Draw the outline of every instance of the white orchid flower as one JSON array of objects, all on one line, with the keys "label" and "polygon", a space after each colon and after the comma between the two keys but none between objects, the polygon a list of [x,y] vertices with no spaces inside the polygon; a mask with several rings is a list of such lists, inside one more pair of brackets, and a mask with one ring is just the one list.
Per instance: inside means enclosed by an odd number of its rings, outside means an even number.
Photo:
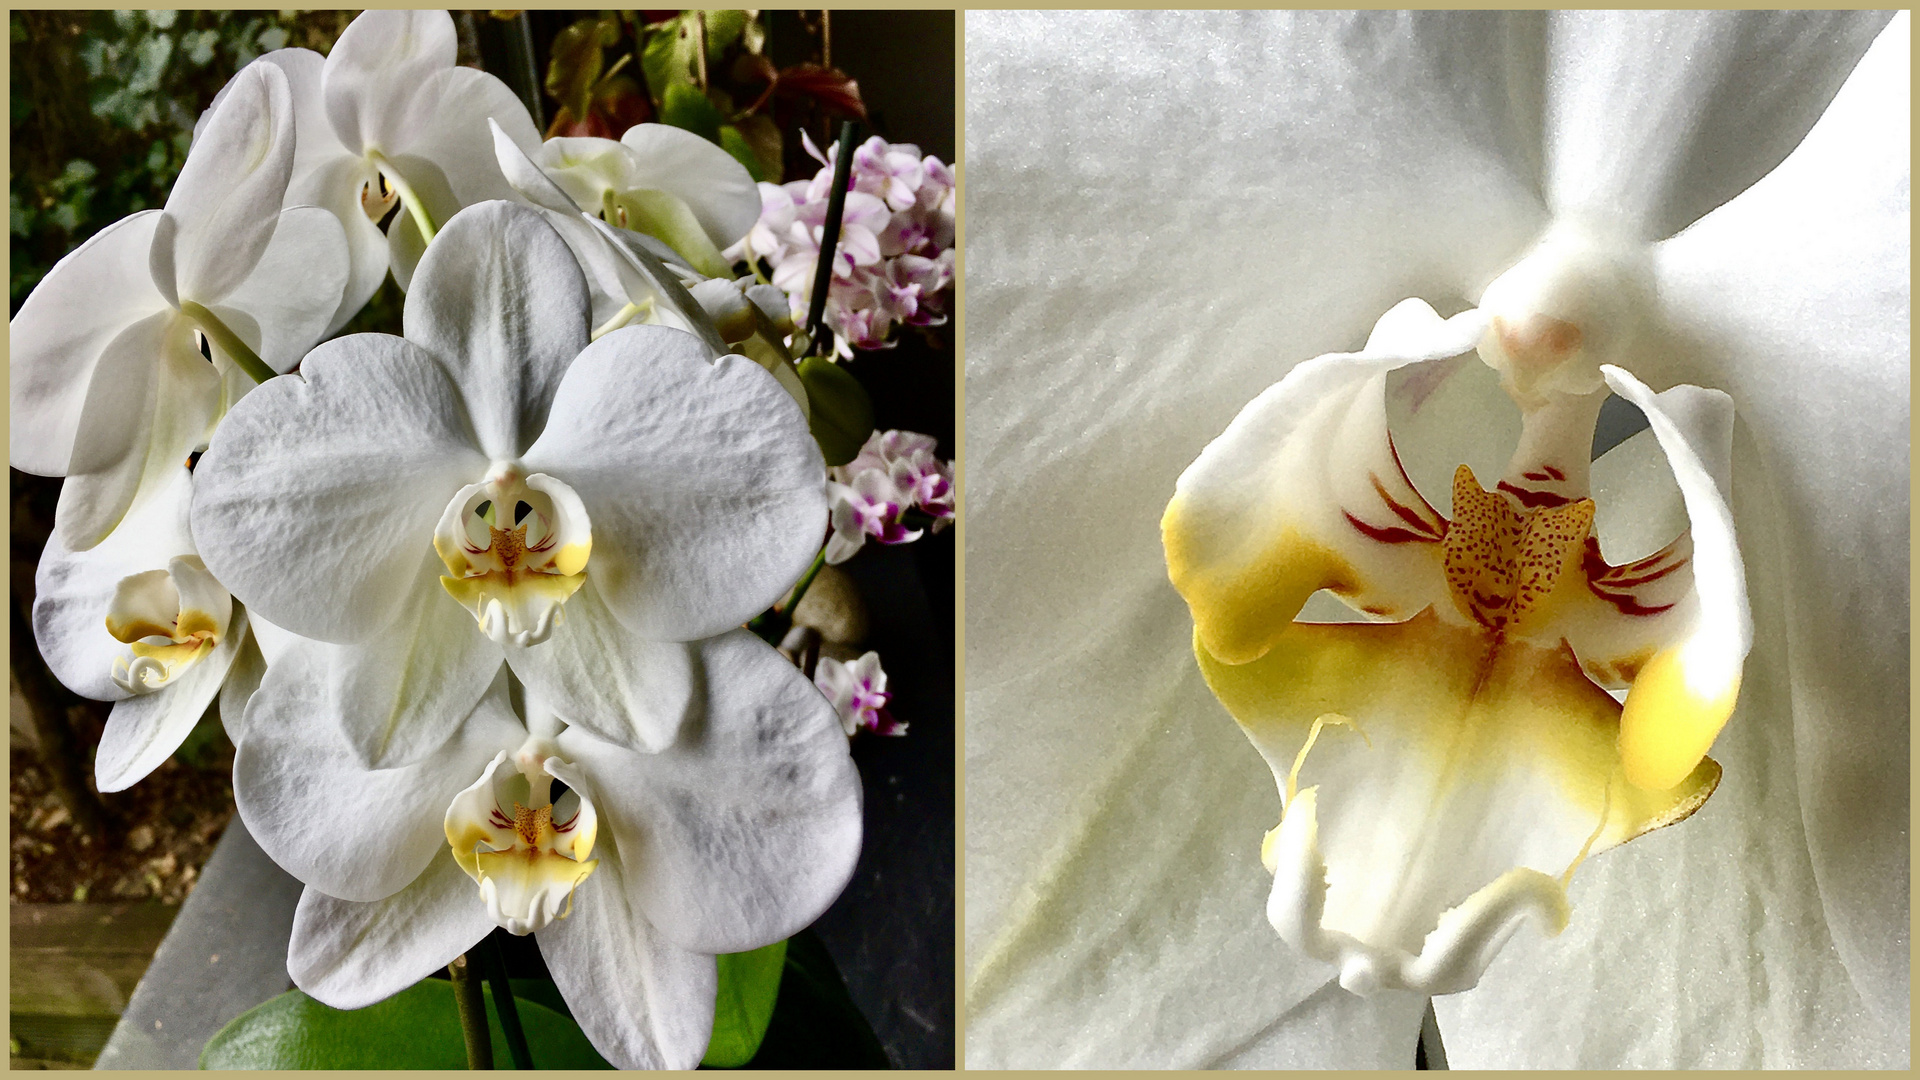
[{"label": "white orchid flower", "polygon": [[877,652],[869,651],[852,661],[844,663],[831,657],[821,657],[817,665],[814,680],[816,686],[834,707],[846,735],[851,737],[863,727],[877,735],[898,736],[906,735],[908,725],[897,720],[887,707],[892,695],[886,690],[887,677]]},{"label": "white orchid flower", "polygon": [[[301,134],[287,200],[324,206],[342,222],[352,254],[352,274],[327,329],[337,330],[365,305],[390,270],[404,290],[426,245],[458,210],[482,201],[512,197],[495,163],[489,122],[496,124],[524,149],[539,146],[539,134],[520,99],[498,77],[456,64],[458,36],[447,11],[368,10],[356,17],[325,57],[306,49],[280,49],[261,56],[257,62],[279,66],[290,81]],[[379,226],[400,203],[384,233]]]},{"label": "white orchid flower", "polygon": [[339,676],[331,691],[352,743],[371,765],[403,765],[443,744],[492,679],[502,659],[561,717],[620,744],[658,750],[672,743],[694,691],[690,642],[735,628],[779,598],[811,561],[826,523],[823,462],[799,411],[774,380],[745,358],[719,357],[693,336],[662,327],[628,327],[588,345],[588,292],[569,248],[535,211],[496,201],[457,214],[425,255],[405,309],[406,338],[355,334],[313,350],[297,378],[274,382],[230,415],[197,467],[192,528],[208,567],[253,609],[295,634],[333,644]]},{"label": "white orchid flower", "polygon": [[347,279],[346,246],[337,223],[316,207],[280,209],[295,155],[294,110],[286,77],[264,69],[237,77],[223,106],[213,111],[161,210],[139,212],[106,228],[59,262],[28,298],[10,324],[10,459],[12,466],[38,475],[64,476],[55,525],[68,551],[87,551],[113,531],[135,506],[158,496],[228,408],[260,380],[291,368],[324,331]]},{"label": "white orchid flower", "polygon": [[697,134],[667,125],[648,123],[631,126],[618,141],[593,137],[565,137],[545,140],[534,155],[536,163],[576,203],[600,215],[610,225],[655,237],[683,256],[693,268],[710,278],[727,276],[732,263],[721,254],[752,229],[761,211],[759,191],[745,167],[724,150]]},{"label": "white orchid flower", "polygon": [[[336,1008],[362,1008],[406,988],[466,952],[497,926],[534,935],[556,983],[586,1035],[607,1059],[622,1068],[693,1068],[706,1050],[715,1008],[716,954],[750,950],[784,939],[810,923],[832,902],[853,872],[861,837],[861,784],[833,711],[797,669],[744,629],[692,645],[699,671],[690,722],[677,741],[657,753],[639,752],[557,720],[529,694],[524,725],[511,706],[505,673],[434,751],[402,769],[369,769],[331,712],[335,672],[324,649],[289,648],[271,668],[248,710],[247,735],[235,760],[235,799],[250,830],[276,862],[307,884],[296,914],[287,968],[301,989]],[[355,812],[341,816],[341,798],[352,798]]]},{"label": "white orchid flower", "polygon": [[50,537],[36,570],[33,621],[36,642],[52,673],[78,695],[114,703],[95,759],[96,783],[101,792],[121,791],[146,776],[178,748],[221,689],[249,634],[246,613],[207,571],[194,549],[188,532],[189,474],[183,462],[174,469],[163,489],[102,543],[84,552],[70,551],[57,532]]},{"label": "white orchid flower", "polygon": [[[1250,753],[1189,654],[1193,622],[1171,588],[1155,524],[1178,476],[1231,419],[1305,358],[1361,348],[1382,315],[1410,296],[1464,313],[1430,350],[1390,334],[1359,357],[1319,361],[1317,378],[1481,343],[1468,323],[1524,308],[1573,324],[1618,373],[1586,368],[1653,425],[1590,467],[1602,556],[1615,565],[1689,532],[1691,584],[1672,571],[1666,643],[1687,637],[1677,624],[1736,609],[1712,600],[1733,563],[1703,549],[1723,525],[1710,489],[1731,506],[1750,597],[1753,640],[1736,707],[1716,740],[1719,788],[1687,823],[1636,840],[1582,865],[1565,887],[1571,920],[1558,936],[1516,932],[1469,991],[1431,999],[1452,1067],[1907,1066],[1908,19],[1878,13],[987,13],[968,21],[970,495],[967,961],[970,1066],[1407,1067],[1427,1003],[1425,992],[1340,986],[1341,968],[1306,956],[1274,934],[1270,899],[1287,901],[1308,953],[1354,952],[1336,933],[1418,957],[1440,923],[1427,882],[1450,877],[1448,907],[1504,872],[1492,855],[1519,835],[1551,836],[1538,855],[1500,859],[1557,880],[1599,823],[1606,794],[1570,846],[1564,810],[1521,821],[1514,798],[1491,818],[1445,802],[1431,821],[1433,857],[1365,892],[1372,913],[1342,898],[1363,821],[1325,817],[1367,758],[1405,752],[1411,729],[1332,705],[1307,718],[1309,730]],[[1301,425],[1344,415],[1364,439],[1287,451],[1301,468],[1246,494],[1250,550],[1286,490],[1335,494],[1364,523],[1411,533],[1458,519],[1448,482],[1461,462],[1495,489],[1527,427],[1500,374],[1474,358],[1404,366],[1385,378],[1384,422],[1426,508],[1411,500],[1387,458],[1372,470],[1410,521],[1354,465],[1380,451],[1377,391],[1350,383],[1297,399]],[[1314,889],[1277,893],[1261,850],[1309,866],[1313,839],[1328,865],[1325,918],[1309,918]],[[1596,268],[1626,275],[1542,274],[1529,260],[1580,237],[1603,241]],[[1326,724],[1300,766],[1286,825],[1272,841],[1277,771],[1283,784],[1315,718],[1350,715],[1361,730]],[[1410,700],[1434,674],[1416,660],[1397,674],[1353,667],[1355,685]],[[1355,565],[1362,580],[1424,581],[1429,594],[1395,598],[1456,613],[1446,577]],[[1353,635],[1392,626],[1298,627],[1275,598],[1266,630]],[[1686,400],[1735,416],[1730,434],[1684,417]],[[1062,252],[1074,253],[1071,303],[1046,285]],[[1377,544],[1407,562],[1445,556],[1434,543]],[[1522,740],[1462,760],[1463,768],[1512,763]],[[1032,85],[1080,85],[1074,100],[1035,99]],[[1701,645],[1738,655],[1738,622]],[[1571,442],[1591,420],[1531,425]],[[1508,326],[1551,352],[1555,328]],[[1373,967],[1424,981],[1376,946]],[[1561,300],[1622,301],[1567,318]]]}]

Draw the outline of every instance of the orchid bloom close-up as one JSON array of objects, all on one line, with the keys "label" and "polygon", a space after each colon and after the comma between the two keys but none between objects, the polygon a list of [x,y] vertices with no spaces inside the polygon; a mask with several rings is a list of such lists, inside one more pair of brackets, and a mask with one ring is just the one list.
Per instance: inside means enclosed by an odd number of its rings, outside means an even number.
[{"label": "orchid bloom close-up", "polygon": [[[335,669],[330,710],[368,765],[399,766],[422,758],[450,738],[506,661],[553,713],[612,742],[655,751],[672,744],[700,687],[691,642],[736,628],[784,593],[813,557],[826,522],[823,463],[799,410],[775,380],[743,357],[719,357],[692,335],[663,327],[628,327],[588,344],[588,290],[567,246],[534,210],[496,202],[467,209],[446,225],[423,258],[405,309],[406,338],[353,334],[314,349],[296,377],[270,383],[225,422],[195,472],[192,529],[209,569],[252,609],[295,634],[329,644]],[[250,708],[280,692],[271,671]],[[354,543],[321,542],[346,530]]]},{"label": "orchid bloom close-up", "polygon": [[969,18],[969,457],[967,1063],[977,1067],[1409,1067],[1429,1008],[1451,1067],[1907,1067],[1908,1057],[1909,18],[1884,12],[994,13]]},{"label": "orchid bloom close-up", "polygon": [[347,281],[347,246],[338,224],[322,210],[304,205],[281,209],[296,157],[294,104],[285,75],[264,65],[241,73],[212,110],[163,209],[138,212],[101,231],[55,265],[10,322],[10,463],[25,472],[63,477],[57,520],[61,540],[70,551],[86,551],[106,538],[136,506],[158,497],[228,409],[259,381],[293,367],[326,330]]},{"label": "orchid bloom close-up", "polygon": [[[255,694],[234,771],[239,810],[265,851],[307,885],[296,913],[287,966],[297,986],[335,1008],[357,1009],[388,998],[472,949],[496,926],[535,938],[561,994],[597,1050],[621,1068],[691,1068],[702,1059],[714,1018],[716,954],[746,951],[782,940],[812,922],[846,884],[861,844],[860,782],[832,709],[800,672],[745,630],[737,630],[695,646],[701,677],[691,710],[696,718],[673,746],[657,753],[629,749],[555,717],[531,695],[517,703],[504,668],[473,709],[433,752],[399,769],[370,769],[337,724],[326,723],[333,677],[324,650],[295,644],[268,669],[269,693]],[[347,792],[360,812],[343,818],[338,810]]]},{"label": "orchid bloom close-up", "polygon": [[290,82],[299,136],[291,180],[286,189],[288,204],[316,204],[332,212],[343,226],[352,255],[351,276],[327,330],[334,333],[365,305],[391,269],[402,289],[407,287],[425,246],[458,210],[481,201],[512,196],[496,164],[487,122],[502,126],[518,145],[530,151],[540,145],[539,135],[519,98],[494,75],[458,65],[455,23],[447,11],[372,11],[357,15],[325,58],[308,49],[278,49],[259,58],[282,69]]}]

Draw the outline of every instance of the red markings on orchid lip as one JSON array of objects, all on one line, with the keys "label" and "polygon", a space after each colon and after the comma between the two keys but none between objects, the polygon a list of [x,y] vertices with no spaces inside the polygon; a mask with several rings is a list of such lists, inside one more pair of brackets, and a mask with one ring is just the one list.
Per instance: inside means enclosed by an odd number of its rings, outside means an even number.
[{"label": "red markings on orchid lip", "polygon": [[1524,473],[1523,478],[1539,482],[1557,482],[1566,480],[1566,474],[1552,465],[1542,465],[1541,469]]},{"label": "red markings on orchid lip", "polygon": [[1674,603],[1654,605],[1645,604],[1630,590],[1663,579],[1691,561],[1678,553],[1688,536],[1684,535],[1651,556],[1617,567],[1607,564],[1601,554],[1597,539],[1588,537],[1582,559],[1582,568],[1588,580],[1588,588],[1595,596],[1612,605],[1622,614],[1633,616],[1657,615],[1674,607]]},{"label": "red markings on orchid lip", "polygon": [[[1528,509],[1550,508],[1565,505],[1574,501],[1566,496],[1551,492],[1535,491],[1519,487],[1506,480],[1501,480],[1497,485],[1497,489],[1514,497],[1524,507]],[[1530,479],[1539,479],[1528,474]]]},{"label": "red markings on orchid lip", "polygon": [[1369,479],[1378,498],[1406,527],[1372,525],[1348,511],[1342,511],[1348,522],[1358,531],[1370,539],[1383,543],[1440,542],[1445,535],[1449,523],[1428,504],[1409,479],[1389,433],[1388,438],[1389,449],[1405,490],[1411,493],[1418,507],[1402,501],[1389,492],[1377,474],[1369,473]]}]

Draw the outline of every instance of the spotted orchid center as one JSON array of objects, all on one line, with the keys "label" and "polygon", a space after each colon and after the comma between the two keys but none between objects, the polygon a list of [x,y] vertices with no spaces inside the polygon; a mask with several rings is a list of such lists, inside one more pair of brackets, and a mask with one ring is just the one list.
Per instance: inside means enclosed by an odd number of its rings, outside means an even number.
[{"label": "spotted orchid center", "polygon": [[597,815],[592,804],[570,788],[557,801],[550,798],[556,771],[570,775],[567,765],[552,754],[553,746],[536,736],[514,754],[499,753],[475,783],[455,797],[445,817],[445,831],[457,863],[477,883],[481,898],[494,922],[516,935],[528,934],[570,914],[573,892],[594,870],[598,861],[590,858],[597,833]]},{"label": "spotted orchid center", "polygon": [[449,571],[441,580],[447,592],[473,614],[484,634],[503,645],[529,646],[546,640],[563,619],[562,606],[585,581],[584,572],[591,549],[590,521],[577,495],[569,486],[545,474],[522,476],[515,467],[497,465],[485,481],[461,488],[448,505],[435,532],[434,547]]},{"label": "spotted orchid center", "polygon": [[1585,583],[1582,561],[1595,507],[1591,498],[1517,511],[1510,495],[1482,489],[1468,466],[1462,465],[1456,471],[1453,492],[1453,519],[1444,539],[1443,563],[1449,589],[1458,610],[1483,628],[1494,633],[1518,632],[1549,619],[1561,581]]},{"label": "spotted orchid center", "polygon": [[108,632],[129,648],[113,660],[112,679],[124,690],[135,695],[155,692],[167,686],[212,652],[227,633],[231,619],[232,597],[206,569],[199,556],[189,555],[172,559],[167,567],[129,576],[119,581],[105,621]]}]

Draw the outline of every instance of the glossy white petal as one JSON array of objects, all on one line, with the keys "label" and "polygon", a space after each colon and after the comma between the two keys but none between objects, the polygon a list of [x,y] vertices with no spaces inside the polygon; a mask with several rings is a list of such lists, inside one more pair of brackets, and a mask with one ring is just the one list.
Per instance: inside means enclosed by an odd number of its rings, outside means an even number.
[{"label": "glossy white petal", "polygon": [[602,854],[600,869],[576,889],[572,914],[541,929],[537,936],[542,955],[575,1020],[601,1055],[618,1068],[693,1068],[704,1054],[711,1034],[718,975],[714,957],[669,944],[629,900],[621,882],[622,868],[615,855]]},{"label": "glossy white petal", "polygon": [[396,620],[424,559],[430,559],[433,526],[454,491],[487,469],[486,459],[473,447],[459,391],[432,355],[396,337],[356,334],[326,343],[308,355],[298,376],[273,380],[253,392],[224,420],[196,470],[193,529],[209,569],[261,615],[297,634],[332,641],[360,641]]},{"label": "glossy white petal", "polygon": [[53,266],[10,321],[10,465],[23,471],[52,477],[66,474],[88,389],[102,355],[128,326],[167,309],[168,302],[153,284],[147,261],[160,211],[140,211],[101,230]]},{"label": "glossy white petal", "polygon": [[506,659],[531,692],[562,719],[614,744],[653,753],[671,746],[684,720],[699,713],[698,644],[654,641],[635,634],[610,613],[590,575],[585,585],[565,603],[559,624],[547,642],[527,647],[508,647]]},{"label": "glossy white petal", "polygon": [[697,338],[667,328],[642,326],[617,330],[589,346],[574,361],[555,396],[545,432],[523,459],[528,471],[548,473],[576,490],[593,515],[595,550],[588,572],[613,615],[642,636],[663,640],[689,640],[723,632],[762,611],[799,577],[817,549],[826,523],[824,464],[794,401],[771,375],[744,357],[723,357],[715,363]]},{"label": "glossy white petal", "polygon": [[447,807],[502,747],[518,746],[526,733],[505,702],[504,684],[498,683],[432,757],[399,769],[366,768],[346,737],[334,707],[331,665],[338,661],[321,648],[290,649],[272,664],[247,706],[245,739],[235,754],[235,802],[249,830],[276,863],[313,888],[345,900],[372,901],[393,895],[415,880],[447,846],[442,822]]},{"label": "glossy white petal", "polygon": [[451,16],[444,11],[367,11],[356,17],[335,43],[324,64],[324,108],[339,141],[357,155],[368,150],[389,150],[407,133],[403,125],[405,110],[417,89],[440,71],[454,67],[458,44]]},{"label": "glossy white petal", "polygon": [[675,745],[656,754],[635,752],[600,740],[579,727],[566,730],[557,743],[582,775],[583,792],[600,811],[601,847],[616,850],[628,904],[664,937],[680,947],[711,953],[746,951],[785,938],[813,921],[839,893],[852,872],[861,839],[861,784],[833,709],[801,672],[746,630],[737,630],[701,644],[699,684],[704,692]]},{"label": "glossy white petal", "polygon": [[82,411],[56,513],[56,527],[71,550],[86,550],[103,540],[133,510],[165,489],[193,450],[203,444],[219,410],[220,376],[195,348],[188,323],[169,310],[137,322],[117,336],[101,354]]},{"label": "glossy white petal", "polygon": [[1883,12],[1555,12],[1546,38],[1544,130],[1548,200],[1559,215],[1611,224],[1651,241],[1673,235],[1758,180],[1788,155],[1811,127],[1890,15]]},{"label": "glossy white petal", "polygon": [[310,886],[304,890],[296,910],[288,957],[288,972],[301,990],[335,1009],[358,1009],[385,999],[445,967],[485,938],[494,925],[473,894],[471,882],[444,847],[415,879],[395,894],[368,903],[337,899]]},{"label": "glossy white petal", "polygon": [[247,277],[220,302],[207,305],[222,322],[250,346],[267,365],[280,373],[293,369],[329,328],[350,278],[350,248],[338,219],[325,208],[305,206],[281,211],[272,238]]},{"label": "glossy white petal", "polygon": [[111,677],[115,660],[126,654],[127,647],[106,629],[106,617],[121,581],[131,575],[165,567],[172,556],[193,551],[187,517],[190,494],[190,476],[183,462],[165,490],[107,540],[85,552],[74,552],[65,545],[57,530],[49,538],[36,569],[33,620],[36,643],[52,674],[75,693],[98,700],[117,701],[129,695]]},{"label": "glossy white petal", "polygon": [[248,635],[245,610],[236,606],[231,619],[214,648],[157,691],[134,696],[116,703],[102,734],[95,761],[96,785],[102,793],[121,791],[147,776],[176,751],[218,695]]},{"label": "glossy white petal", "polygon": [[743,164],[722,149],[697,134],[670,125],[647,123],[628,128],[619,141],[635,153],[634,167],[627,179],[633,187],[665,191],[685,201],[715,247],[725,249],[747,234],[759,217],[761,202],[757,186]]},{"label": "glossy white petal", "polygon": [[405,338],[436,356],[458,385],[481,450],[496,462],[517,459],[540,435],[564,373],[588,342],[588,298],[579,266],[560,236],[532,210],[497,202],[474,207],[447,224],[422,259],[405,311]]},{"label": "glossy white petal", "polygon": [[271,241],[293,166],[295,134],[292,98],[285,72],[272,65],[250,65],[236,76],[224,102],[204,126],[171,190],[156,232],[151,264],[155,286],[171,299],[207,304],[224,298],[246,278]]}]

